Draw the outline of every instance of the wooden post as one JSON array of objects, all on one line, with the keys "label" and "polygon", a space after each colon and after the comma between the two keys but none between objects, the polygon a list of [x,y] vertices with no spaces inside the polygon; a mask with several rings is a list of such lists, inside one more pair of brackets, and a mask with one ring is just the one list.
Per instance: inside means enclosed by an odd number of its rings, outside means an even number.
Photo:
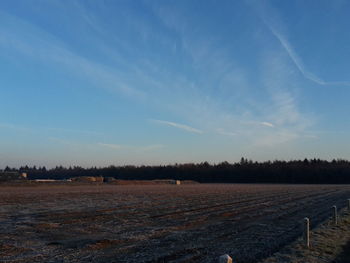
[{"label": "wooden post", "polygon": [[333,221],[336,226],[337,224],[337,208],[334,204],[333,209]]},{"label": "wooden post", "polygon": [[226,254],[219,257],[219,263],[232,263],[232,258],[228,255]]},{"label": "wooden post", "polygon": [[304,218],[304,235],[305,245],[308,249],[310,246],[310,233],[309,231],[310,227],[310,223],[309,218],[305,217],[307,218]]}]

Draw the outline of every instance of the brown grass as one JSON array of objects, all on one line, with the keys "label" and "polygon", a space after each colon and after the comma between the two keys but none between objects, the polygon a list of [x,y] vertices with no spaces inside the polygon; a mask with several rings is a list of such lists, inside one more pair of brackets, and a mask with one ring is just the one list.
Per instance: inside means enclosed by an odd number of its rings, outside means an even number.
[{"label": "brown grass", "polygon": [[350,263],[350,253],[350,212],[346,210],[341,213],[338,225],[336,227],[332,222],[332,220],[328,220],[312,231],[310,235],[310,248],[306,248],[302,239],[299,239],[264,261],[262,263],[302,263],[306,262],[311,263],[325,262],[332,263]]}]

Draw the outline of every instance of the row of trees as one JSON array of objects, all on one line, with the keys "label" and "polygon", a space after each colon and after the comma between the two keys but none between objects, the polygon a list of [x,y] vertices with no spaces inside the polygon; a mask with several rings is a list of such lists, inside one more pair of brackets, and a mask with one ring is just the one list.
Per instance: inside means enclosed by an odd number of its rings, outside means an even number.
[{"label": "row of trees", "polygon": [[223,162],[218,164],[210,164],[206,162],[195,164],[191,163],[185,164],[164,165],[156,166],[112,166],[101,168],[94,167],[90,168],[84,168],[77,166],[67,168],[60,166],[50,169],[43,167],[31,167],[25,166],[18,169],[8,167],[4,170],[11,171],[27,172],[29,179],[65,179],[80,176],[96,176],[113,177],[118,179],[139,180],[165,179],[188,180],[193,180],[204,183],[318,183],[322,184],[331,183],[350,183],[350,162],[346,160],[339,160],[327,161],[318,159],[287,161],[279,161],[255,162],[242,158],[240,162],[236,163]]}]

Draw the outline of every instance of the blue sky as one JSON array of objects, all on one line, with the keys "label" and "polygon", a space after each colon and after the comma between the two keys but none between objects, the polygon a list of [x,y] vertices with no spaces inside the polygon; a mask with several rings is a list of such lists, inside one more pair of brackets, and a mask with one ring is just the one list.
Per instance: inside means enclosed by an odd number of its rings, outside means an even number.
[{"label": "blue sky", "polygon": [[95,166],[134,164],[165,164],[179,162],[203,162],[237,161],[243,156],[254,160],[314,158],[350,158],[349,138],[350,132],[349,114],[350,110],[350,46],[349,21],[350,2],[341,0],[327,1],[202,1],[187,0],[137,1],[15,0],[3,0],[0,4],[0,166],[39,165],[70,165]]}]

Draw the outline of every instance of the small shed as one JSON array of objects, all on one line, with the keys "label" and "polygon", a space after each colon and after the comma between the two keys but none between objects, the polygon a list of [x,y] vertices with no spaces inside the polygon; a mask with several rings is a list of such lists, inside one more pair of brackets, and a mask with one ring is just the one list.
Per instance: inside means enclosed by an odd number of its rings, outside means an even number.
[{"label": "small shed", "polygon": [[171,184],[180,185],[181,183],[181,181],[179,180],[173,180],[172,179]]},{"label": "small shed", "polygon": [[103,177],[99,176],[101,177],[84,176],[79,176],[81,177],[77,177],[71,178],[71,181],[78,182],[97,182],[102,183],[103,181]]}]

